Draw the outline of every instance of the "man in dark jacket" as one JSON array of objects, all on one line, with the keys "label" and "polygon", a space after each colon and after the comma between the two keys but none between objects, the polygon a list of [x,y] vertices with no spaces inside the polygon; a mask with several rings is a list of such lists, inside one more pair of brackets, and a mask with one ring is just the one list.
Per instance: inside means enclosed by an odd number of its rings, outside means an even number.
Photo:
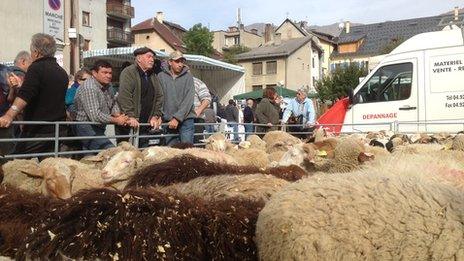
[{"label": "man in dark jacket", "polygon": [[239,141],[238,132],[239,113],[238,109],[234,100],[230,99],[227,106],[226,105],[225,113],[225,117],[227,121],[228,125],[228,127],[233,128],[234,135],[234,141]]},{"label": "man in dark jacket", "polygon": [[[17,76],[16,80],[21,87],[16,98],[8,111],[0,119],[0,127],[4,128],[9,127],[14,118],[24,109],[24,121],[63,121],[66,119],[65,106],[65,95],[68,84],[68,77],[66,72],[59,65],[54,57],[56,50],[56,43],[53,37],[46,34],[39,33],[32,36],[30,49],[33,62],[29,67],[23,83]],[[28,141],[21,142],[16,146],[15,153],[32,153],[49,152],[53,151],[54,145],[54,141]],[[20,134],[20,138],[35,138],[54,137],[56,128],[52,125],[25,125]],[[60,132],[63,136],[67,131],[60,129]]]},{"label": "man in dark jacket", "polygon": [[194,96],[195,94],[193,77],[185,65],[186,60],[180,51],[175,51],[170,54],[168,64],[163,66],[162,71],[158,75],[160,81],[164,92],[163,121],[168,123],[168,126],[166,130],[167,134],[179,134],[179,136],[169,136],[166,141],[167,145],[173,145],[179,142],[188,143],[194,143],[194,119],[196,116],[194,109]]},{"label": "man in dark jacket", "polygon": [[[162,118],[163,91],[157,76],[153,71],[153,67],[156,55],[154,51],[147,47],[143,47],[134,50],[135,60],[135,64],[128,66],[121,72],[119,92],[117,99],[121,112],[129,117],[128,126],[134,128],[138,128],[140,123],[149,123],[152,129],[156,130],[160,127]],[[125,135],[129,134],[129,128],[119,126],[115,128],[118,135]],[[140,129],[139,135],[148,135],[151,129],[145,126]],[[145,147],[149,145],[149,139],[141,139],[138,147]]]},{"label": "man in dark jacket", "polygon": [[253,99],[247,99],[246,101],[246,105],[243,111],[243,122],[245,123],[244,126],[246,134],[245,135],[245,140],[253,131],[254,133],[254,127],[253,125],[255,117],[254,112],[254,103]]}]

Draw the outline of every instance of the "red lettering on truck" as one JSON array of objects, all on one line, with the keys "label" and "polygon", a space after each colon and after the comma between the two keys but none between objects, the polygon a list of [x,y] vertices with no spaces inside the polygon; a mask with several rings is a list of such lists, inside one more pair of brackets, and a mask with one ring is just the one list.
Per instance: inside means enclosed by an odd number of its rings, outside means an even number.
[{"label": "red lettering on truck", "polygon": [[397,113],[379,113],[375,114],[365,114],[362,116],[363,120],[376,119],[392,119],[397,118]]}]

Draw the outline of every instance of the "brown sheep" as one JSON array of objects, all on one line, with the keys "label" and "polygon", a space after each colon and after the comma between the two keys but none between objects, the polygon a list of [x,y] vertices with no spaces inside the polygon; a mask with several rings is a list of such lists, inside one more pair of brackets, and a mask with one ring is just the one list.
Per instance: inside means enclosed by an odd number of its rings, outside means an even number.
[{"label": "brown sheep", "polygon": [[262,202],[234,199],[212,202],[207,202],[194,198],[188,198],[151,191],[142,190],[121,192],[110,190],[92,190],[79,193],[59,206],[52,209],[42,223],[35,227],[35,231],[25,239],[17,254],[17,259],[56,259],[62,255],[74,259],[159,260],[163,259],[172,260],[256,260],[256,248],[253,240],[255,223],[259,212],[263,206]]}]

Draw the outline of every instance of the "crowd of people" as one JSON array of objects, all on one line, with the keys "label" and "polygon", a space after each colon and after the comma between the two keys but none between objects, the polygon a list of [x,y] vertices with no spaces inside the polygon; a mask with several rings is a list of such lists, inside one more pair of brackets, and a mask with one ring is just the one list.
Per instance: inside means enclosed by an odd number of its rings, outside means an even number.
[{"label": "crowd of people", "polygon": [[[118,93],[111,87],[113,68],[110,62],[103,60],[97,60],[90,69],[81,69],[71,78],[55,60],[56,42],[52,36],[39,33],[31,37],[30,53],[26,51],[19,52],[12,67],[0,66],[0,138],[53,138],[56,134],[54,125],[39,124],[11,125],[12,121],[44,121],[51,122],[62,121],[95,122],[100,124],[75,124],[59,129],[59,136],[71,136],[90,137],[79,142],[83,150],[100,150],[115,146],[105,135],[107,124],[114,124],[116,135],[121,136],[117,142],[127,140],[131,129],[139,129],[139,135],[149,136],[161,132],[165,134],[165,145],[171,146],[177,143],[198,143],[201,139],[195,133],[214,132],[217,121],[216,114],[227,120],[229,127],[233,129],[235,141],[239,141],[238,124],[243,122],[247,135],[255,130],[255,123],[265,124],[256,126],[256,131],[263,132],[275,129],[281,123],[297,123],[309,128],[314,122],[314,106],[304,90],[299,90],[296,98],[291,101],[284,112],[279,111],[281,99],[273,88],[266,88],[260,102],[249,99],[243,111],[243,121],[239,116],[239,109],[234,100],[230,100],[226,108],[213,109],[212,102],[213,98],[206,84],[197,78],[193,77],[182,53],[178,51],[172,52],[166,61],[160,61],[152,49],[145,47],[139,48],[134,51],[135,62],[125,67],[120,74]],[[44,141],[0,142],[0,154],[23,154],[53,152],[56,143],[51,139]],[[150,138],[140,138],[139,147],[153,145]]]}]

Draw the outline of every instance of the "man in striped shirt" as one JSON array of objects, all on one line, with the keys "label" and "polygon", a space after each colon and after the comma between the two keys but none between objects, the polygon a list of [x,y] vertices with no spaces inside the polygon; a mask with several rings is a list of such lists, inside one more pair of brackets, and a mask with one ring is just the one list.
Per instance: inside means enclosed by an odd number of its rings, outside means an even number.
[{"label": "man in striped shirt", "polygon": [[[204,111],[210,104],[212,99],[209,90],[204,82],[197,78],[193,76],[194,82],[195,91],[194,100],[194,104],[196,117],[194,120],[195,123],[205,123],[205,116]],[[195,133],[203,133],[205,125],[195,125]],[[199,134],[194,137],[194,143],[199,143],[202,138]]]},{"label": "man in striped shirt", "polygon": [[[106,124],[110,123],[122,126],[126,124],[128,120],[127,115],[121,114],[113,93],[110,88],[110,84],[112,79],[112,66],[107,61],[101,60],[97,60],[93,66],[92,71],[92,77],[86,80],[83,84],[77,91],[75,99],[76,109],[76,121],[83,122],[87,121],[104,123]],[[98,125],[83,124],[75,126],[77,136],[105,136],[106,125],[102,124]],[[93,150],[106,149],[115,146],[108,138],[102,138],[96,139],[82,140],[83,150]]]}]

